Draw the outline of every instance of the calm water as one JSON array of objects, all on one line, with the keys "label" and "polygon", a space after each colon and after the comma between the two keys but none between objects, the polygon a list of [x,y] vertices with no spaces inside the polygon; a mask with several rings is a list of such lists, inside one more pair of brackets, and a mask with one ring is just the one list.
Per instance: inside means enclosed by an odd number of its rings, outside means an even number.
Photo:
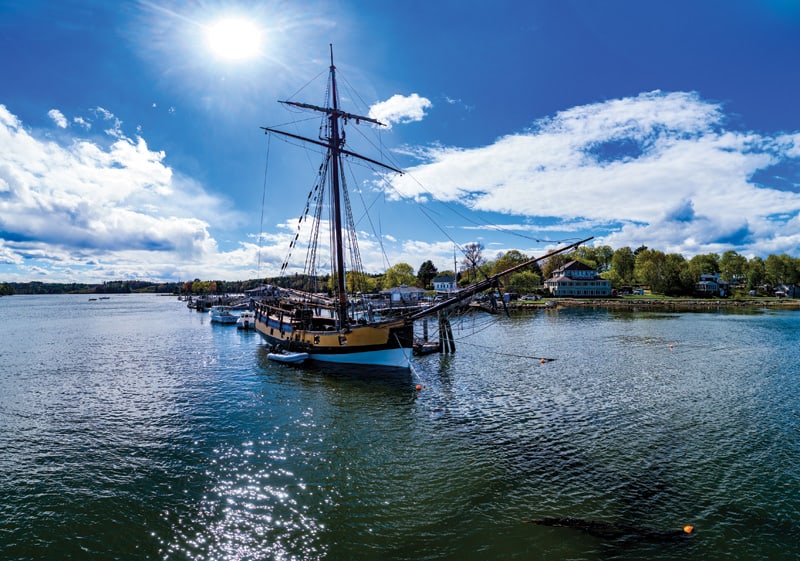
[{"label": "calm water", "polygon": [[[800,312],[657,314],[565,309],[507,318],[478,315],[453,326],[459,347],[454,357],[432,355],[416,361],[414,374],[377,378],[268,363],[260,337],[218,325],[170,297],[124,296],[89,303],[87,296],[0,297],[0,559],[182,560],[319,559],[441,560],[536,559],[560,560],[797,559],[800,552]],[[602,537],[573,528],[538,526],[524,521],[567,516],[665,531],[693,524],[696,533],[679,539],[634,536]]]}]

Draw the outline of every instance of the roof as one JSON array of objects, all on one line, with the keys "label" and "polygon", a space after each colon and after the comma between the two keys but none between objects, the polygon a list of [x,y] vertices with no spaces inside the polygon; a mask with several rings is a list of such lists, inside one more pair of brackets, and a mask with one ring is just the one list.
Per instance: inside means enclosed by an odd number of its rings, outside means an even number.
[{"label": "roof", "polygon": [[403,286],[398,287],[394,287],[386,289],[381,291],[381,293],[395,293],[400,292],[404,293],[421,292],[426,292],[425,290],[420,288],[415,287]]},{"label": "roof", "polygon": [[573,260],[558,268],[555,272],[575,271],[580,270],[585,270],[594,271],[595,269],[577,260]]}]

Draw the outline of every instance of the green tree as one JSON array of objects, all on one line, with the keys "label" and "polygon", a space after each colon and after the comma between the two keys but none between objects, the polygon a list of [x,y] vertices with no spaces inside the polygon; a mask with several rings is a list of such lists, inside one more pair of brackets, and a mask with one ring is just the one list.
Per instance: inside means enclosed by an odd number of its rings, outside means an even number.
[{"label": "green tree", "polygon": [[636,255],[634,276],[639,283],[650,287],[653,292],[661,292],[663,273],[666,260],[666,256],[662,251],[647,249],[639,251]]},{"label": "green tree", "polygon": [[399,263],[387,269],[387,270],[383,277],[383,285],[384,289],[388,288],[397,287],[402,285],[413,286],[416,280],[412,266],[406,263]]},{"label": "green tree", "polygon": [[530,293],[542,286],[542,281],[540,276],[532,271],[528,270],[523,270],[509,275],[505,285],[507,290],[521,294],[525,294]]},{"label": "green tree", "polygon": [[774,286],[775,285],[784,283],[786,278],[788,275],[786,260],[782,259],[779,255],[770,254],[765,261],[765,275],[766,281]]},{"label": "green tree", "polygon": [[590,246],[583,245],[574,250],[571,255],[573,260],[578,260],[590,267],[594,269],[599,269],[599,261],[597,248]]},{"label": "green tree", "polygon": [[437,269],[431,260],[428,260],[423,262],[418,271],[417,276],[417,284],[420,288],[427,289],[431,286],[431,282],[438,274]]},{"label": "green tree", "polygon": [[725,251],[719,261],[720,277],[727,282],[734,282],[746,278],[747,266],[747,259],[733,250]]},{"label": "green tree", "polygon": [[707,254],[698,254],[691,258],[688,263],[691,274],[694,282],[698,282],[702,274],[715,274],[720,272],[720,260],[719,255],[712,253]]},{"label": "green tree", "polygon": [[682,294],[687,294],[692,292],[694,284],[689,273],[688,265],[684,257],[679,254],[673,253],[666,255],[665,260],[663,274],[663,283],[661,290],[664,294],[674,296]]},{"label": "green tree", "polygon": [[494,262],[491,267],[489,274],[494,275],[502,272],[510,268],[529,260],[529,258],[524,254],[517,250],[511,250],[499,256]]},{"label": "green tree", "polygon": [[376,279],[364,273],[355,271],[349,271],[346,275],[346,281],[347,291],[352,294],[357,292],[368,293],[375,292],[377,285]]},{"label": "green tree", "polygon": [[619,280],[621,284],[633,284],[634,280],[634,275],[636,256],[629,246],[618,249],[614,251],[611,260],[611,269]]},{"label": "green tree", "polygon": [[766,276],[765,267],[765,263],[763,259],[759,257],[754,257],[747,262],[746,272],[747,278],[747,290],[757,290],[765,281]]},{"label": "green tree", "polygon": [[686,272],[687,268],[685,260],[680,254],[672,254],[668,255],[658,250],[645,249],[636,254],[634,275],[638,282],[650,287],[651,291],[655,293],[676,295],[686,291],[690,276]]},{"label": "green tree", "polygon": [[614,253],[613,247],[607,245],[603,245],[596,248],[596,252],[597,258],[598,269],[602,271],[606,271],[610,269],[612,260]]}]

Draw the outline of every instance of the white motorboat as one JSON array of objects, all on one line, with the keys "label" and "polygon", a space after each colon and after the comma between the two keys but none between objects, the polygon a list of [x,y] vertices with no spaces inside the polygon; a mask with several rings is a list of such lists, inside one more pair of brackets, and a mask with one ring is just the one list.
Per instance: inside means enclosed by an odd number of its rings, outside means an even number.
[{"label": "white motorboat", "polygon": [[236,322],[238,329],[242,329],[247,330],[255,329],[255,313],[252,311],[243,311],[239,316]]},{"label": "white motorboat", "polygon": [[211,321],[214,322],[224,324],[233,324],[237,323],[238,315],[232,313],[230,307],[221,305],[217,306],[213,306],[210,311],[211,317]]}]

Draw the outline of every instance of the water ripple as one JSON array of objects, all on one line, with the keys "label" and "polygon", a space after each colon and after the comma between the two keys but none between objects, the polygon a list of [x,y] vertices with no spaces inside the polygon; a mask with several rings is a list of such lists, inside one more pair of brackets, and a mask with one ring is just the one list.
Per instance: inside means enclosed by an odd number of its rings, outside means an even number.
[{"label": "water ripple", "polygon": [[[799,314],[642,314],[588,310],[551,310],[512,318],[468,319],[454,325],[459,350],[452,356],[429,355],[415,362],[415,374],[384,376],[345,368],[332,372],[270,363],[258,336],[214,325],[173,299],[130,295],[92,307],[82,296],[0,299],[2,373],[0,377],[0,551],[8,559],[461,559],[795,559],[800,541],[800,436],[800,351],[795,340]],[[680,541],[597,536],[577,528],[540,526],[527,521],[550,517],[593,520],[658,531],[695,524],[696,534]]]}]

